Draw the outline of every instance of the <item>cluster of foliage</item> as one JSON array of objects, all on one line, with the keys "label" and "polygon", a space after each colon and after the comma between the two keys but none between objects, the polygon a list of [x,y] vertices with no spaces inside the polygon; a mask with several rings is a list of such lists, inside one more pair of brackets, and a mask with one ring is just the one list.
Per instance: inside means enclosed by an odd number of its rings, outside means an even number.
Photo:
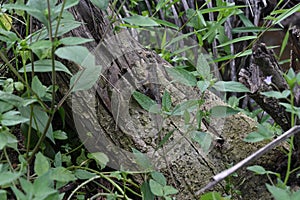
[{"label": "cluster of foliage", "polygon": [[[101,152],[91,153],[86,152],[81,144],[71,140],[72,133],[65,131],[65,112],[62,106],[67,97],[56,100],[56,92],[59,87],[56,82],[56,72],[64,73],[71,79],[68,94],[74,91],[89,89],[96,82],[101,73],[101,67],[86,60],[90,51],[83,45],[92,39],[73,37],[60,37],[81,25],[67,9],[77,5],[80,0],[63,0],[61,4],[56,0],[20,0],[13,3],[2,4],[0,15],[0,52],[1,64],[0,73],[4,75],[0,81],[0,199],[14,198],[23,199],[84,199],[88,193],[93,193],[92,200],[102,196],[108,199],[128,199],[135,198],[152,199],[156,196],[171,200],[171,195],[176,194],[177,190],[167,184],[166,178],[160,173],[153,170],[145,173],[146,181],[140,186],[133,182],[130,176],[140,172],[129,172],[125,171],[103,172],[109,158]],[[166,18],[173,18],[169,9],[179,1],[160,0],[151,13],[145,9],[140,13],[131,12],[131,16],[122,19],[124,23],[119,26],[137,29],[155,26],[168,27],[178,31],[186,27],[192,27],[194,32],[182,34],[171,41],[178,41],[195,35],[200,46],[210,46],[216,41],[220,53],[214,57],[214,63],[222,62],[250,55],[252,51],[248,49],[233,55],[229,46],[245,41],[255,41],[260,33],[272,27],[255,27],[242,10],[246,5],[240,6],[220,0],[216,0],[216,6],[209,8],[208,1],[199,7],[184,11],[189,21],[181,27],[170,22],[159,19],[157,15],[159,11],[165,12]],[[213,139],[210,134],[200,131],[202,118],[225,117],[242,111],[255,119],[262,110],[251,112],[238,107],[238,103],[244,96],[238,98],[234,96],[228,99],[229,106],[217,106],[206,112],[200,109],[204,102],[203,95],[206,90],[212,89],[224,92],[249,92],[246,87],[234,81],[219,81],[214,78],[210,69],[210,64],[203,55],[199,56],[197,64],[192,65],[178,52],[171,52],[164,48],[168,45],[163,40],[159,54],[176,67],[168,70],[176,81],[191,87],[198,87],[202,94],[200,99],[189,100],[173,106],[171,96],[167,91],[163,94],[161,107],[153,100],[137,91],[133,93],[133,97],[145,110],[163,115],[165,117],[180,116],[184,118],[186,129],[205,151],[209,150]],[[292,192],[287,185],[290,174],[298,170],[291,170],[292,140],[291,138],[287,173],[283,181],[278,173],[267,171],[258,165],[247,168],[259,174],[276,175],[278,180],[267,187],[276,199],[297,199],[299,192]],[[300,79],[292,70],[285,76],[290,86],[290,91],[265,93],[266,96],[278,98],[290,98],[290,103],[283,104],[294,118],[299,115],[298,108],[293,107],[293,88]],[[273,138],[278,128],[268,123],[268,115],[260,122],[259,129],[246,138],[246,142],[254,142]],[[256,33],[253,35],[246,35],[232,40],[227,37],[225,31],[225,22],[232,16],[238,17],[243,22],[243,27],[233,29],[231,33]],[[268,18],[274,25],[299,10],[299,5],[287,10],[274,10]],[[84,70],[73,75],[60,60],[65,59],[82,66]],[[38,77],[39,73],[51,73],[51,84],[46,86]],[[89,0],[96,6],[105,11],[109,4],[108,0]],[[222,195],[212,192],[202,196],[201,199],[225,199]],[[141,152],[134,150],[137,161],[142,160],[143,165],[151,165]],[[162,146],[171,137],[173,132],[169,132],[158,146]],[[191,112],[196,111],[197,126],[191,122]],[[140,2],[132,0],[128,4],[133,10]],[[206,18],[209,13],[216,14],[216,20],[210,21]],[[56,127],[53,121],[58,116],[62,125]],[[239,192],[229,187],[228,192],[231,196]],[[38,21],[38,28],[33,30],[34,19]],[[17,25],[25,28],[18,31]],[[89,77],[89,79],[79,79],[79,77]],[[117,0],[111,4],[117,6]],[[287,43],[282,44],[282,51]],[[100,179],[107,181],[105,185]],[[94,188],[90,188],[90,183]],[[68,190],[72,186],[72,191]],[[214,53],[211,49],[210,54]]]}]

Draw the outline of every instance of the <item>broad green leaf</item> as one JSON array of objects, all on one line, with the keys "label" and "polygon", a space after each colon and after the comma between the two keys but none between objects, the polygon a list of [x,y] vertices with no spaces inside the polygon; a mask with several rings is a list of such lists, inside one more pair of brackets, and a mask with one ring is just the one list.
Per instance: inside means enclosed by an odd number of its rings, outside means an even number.
[{"label": "broad green leaf", "polygon": [[94,152],[96,153],[92,153],[88,154],[88,158],[94,159],[101,167],[101,169],[105,168],[108,162],[109,162],[109,158],[108,157],[105,153],[99,152]]},{"label": "broad green leaf", "polygon": [[220,118],[227,117],[233,115],[234,115],[240,112],[240,111],[229,106],[215,106],[210,109],[211,117]]},{"label": "broad green leaf", "polygon": [[147,155],[142,153],[139,151],[135,149],[132,149],[135,160],[135,161],[139,166],[140,168],[141,166],[141,170],[152,170],[153,168],[153,167],[150,160],[147,156]]},{"label": "broad green leaf", "polygon": [[33,80],[32,78],[32,83],[31,85],[32,89],[38,96],[39,97],[41,98],[45,96],[47,91],[46,92],[46,87],[42,84],[37,76],[34,76]]},{"label": "broad green leaf", "polygon": [[83,44],[89,42],[94,41],[94,39],[83,38],[79,37],[68,37],[60,39],[60,42],[65,45],[76,45]]},{"label": "broad green leaf", "polygon": [[282,92],[275,91],[261,92],[261,94],[266,96],[267,97],[272,97],[278,99],[282,99],[280,98],[285,99],[290,95],[290,90],[285,90]]},{"label": "broad green leaf", "polygon": [[53,163],[55,167],[59,167],[62,166],[62,155],[60,151],[56,154],[55,155],[54,162]]},{"label": "broad green leaf", "polygon": [[[38,131],[43,132],[46,126],[47,122],[49,118],[48,114],[39,106],[35,105],[33,107],[33,114],[34,119],[31,127]],[[29,119],[31,114],[31,109],[28,107],[19,107],[19,110],[23,116]],[[46,134],[47,138],[49,138],[54,144],[54,141],[52,125],[50,124]],[[27,124],[29,125],[28,121]]]},{"label": "broad green leaf", "polygon": [[189,100],[185,101],[177,105],[176,105],[171,114],[172,115],[183,115],[184,111],[186,110],[190,112],[191,111],[195,109],[199,106],[199,100]]},{"label": "broad green leaf", "polygon": [[163,190],[163,186],[157,182],[152,179],[150,179],[149,183],[151,192],[155,195],[160,197],[164,195]]},{"label": "broad green leaf", "polygon": [[[52,183],[53,185],[53,182],[50,177],[50,173],[45,173],[45,174],[36,178],[33,184],[34,189],[35,193],[35,198],[34,200],[44,199],[48,200],[52,199],[56,199],[58,198],[53,198],[52,195],[58,193],[58,191],[54,189],[53,188]],[[50,198],[47,198],[48,197]]]},{"label": "broad green leaf", "polygon": [[206,91],[209,87],[210,85],[210,81],[206,80],[202,81],[198,81],[197,83],[197,86],[200,90],[202,93]]},{"label": "broad green leaf", "polygon": [[274,136],[273,132],[271,131],[267,128],[260,124],[259,123],[257,131],[252,132],[248,134],[244,140],[246,142],[257,142],[265,140],[270,139]]},{"label": "broad green leaf", "polygon": [[162,173],[155,171],[153,172],[151,172],[152,179],[154,180],[163,186],[165,186],[167,184],[166,179]]},{"label": "broad green leaf", "polygon": [[75,170],[74,175],[79,179],[89,179],[94,177],[97,175],[94,173],[92,173],[88,171],[80,169],[76,169],[78,170]]},{"label": "broad green leaf", "polygon": [[276,200],[288,200],[292,199],[290,197],[290,192],[287,191],[287,190],[279,188],[278,187],[267,184],[266,185],[268,190]]},{"label": "broad green leaf", "polygon": [[164,195],[166,196],[169,195],[173,195],[179,193],[177,192],[179,191],[172,186],[167,185],[163,186]]},{"label": "broad green leaf", "polygon": [[96,6],[102,10],[106,10],[108,6],[109,2],[109,0],[91,0],[92,3]]},{"label": "broad green leaf", "polygon": [[[51,72],[52,70],[52,60],[48,59],[44,59],[46,60],[39,60],[34,62],[34,71],[37,72]],[[55,71],[62,71],[72,76],[72,74],[65,65],[64,65],[60,62],[59,61],[55,61]],[[32,66],[31,64],[27,64],[25,70],[24,67],[19,70],[19,72],[24,73],[26,69],[26,72],[32,72]]]},{"label": "broad green leaf", "polygon": [[154,200],[155,196],[154,195],[151,191],[149,183],[146,181],[144,182],[143,182],[141,186],[141,190],[143,198],[143,200]]},{"label": "broad green leaf", "polygon": [[165,111],[170,111],[171,107],[172,107],[172,103],[170,94],[169,92],[165,90],[162,98],[162,109]]},{"label": "broad green leaf", "polygon": [[299,200],[300,198],[300,191],[298,188],[298,191],[293,193],[291,197],[291,200]]},{"label": "broad green leaf", "polygon": [[192,139],[198,143],[201,147],[203,149],[204,153],[208,153],[209,150],[213,140],[212,141],[212,136],[208,133],[196,131],[193,131],[191,134]]},{"label": "broad green leaf", "polygon": [[53,132],[53,137],[56,139],[60,140],[64,140],[68,139],[67,133],[61,130],[57,130]]},{"label": "broad green leaf", "polygon": [[201,200],[224,200],[226,199],[222,197],[221,194],[220,194],[217,192],[210,192],[203,194],[200,199]]},{"label": "broad green leaf", "polygon": [[16,150],[17,150],[17,145],[18,141],[16,137],[15,135],[14,137],[14,135],[10,133],[8,128],[2,128],[0,131],[0,150],[1,150],[5,147],[10,147]]},{"label": "broad green leaf", "polygon": [[14,106],[6,102],[0,100],[0,114],[2,114],[2,113],[7,111],[13,109]]},{"label": "broad green leaf", "polygon": [[174,79],[180,83],[184,84],[188,86],[196,86],[197,82],[197,79],[191,73],[184,69],[178,68],[166,68],[168,74],[172,76]]},{"label": "broad green leaf", "polygon": [[82,65],[82,64],[84,61],[88,56],[90,52],[89,51],[86,47],[82,46],[65,46],[67,47],[62,47],[57,49],[55,52],[56,55],[61,58],[77,63],[78,65]]},{"label": "broad green leaf", "polygon": [[50,178],[53,180],[63,182],[68,182],[73,181],[77,179],[74,174],[73,175],[70,171],[63,167],[58,167],[53,169],[52,169],[50,174]]},{"label": "broad green leaf", "polygon": [[36,156],[34,164],[34,169],[35,173],[39,176],[41,176],[49,171],[50,167],[50,165],[48,159],[40,152],[36,154]]},{"label": "broad green leaf", "polygon": [[30,119],[21,116],[20,113],[21,112],[15,111],[9,111],[5,113],[0,116],[0,120],[2,125],[5,126],[12,126],[22,123],[28,122],[29,120]]},{"label": "broad green leaf", "polygon": [[0,199],[5,200],[7,200],[7,191],[5,190],[0,189]]},{"label": "broad green leaf", "polygon": [[94,66],[82,70],[78,72],[71,78],[70,83],[71,88],[72,86],[72,91],[86,90],[91,88],[96,82],[99,78],[101,74],[102,67],[100,66]]},{"label": "broad green leaf", "polygon": [[208,80],[208,77],[209,79],[211,73],[210,66],[207,60],[207,59],[204,54],[201,53],[198,57],[197,63],[196,66],[197,71],[201,76],[204,80]]},{"label": "broad green leaf", "polygon": [[8,14],[4,13],[0,13],[0,29],[3,29],[9,31],[11,30],[12,20],[12,19]]},{"label": "broad green leaf", "polygon": [[151,108],[156,105],[156,102],[147,96],[137,91],[134,91],[132,95],[137,102],[138,102],[141,107],[147,111],[150,111]]},{"label": "broad green leaf", "polygon": [[33,184],[29,181],[23,178],[20,178],[19,181],[21,185],[21,187],[23,190],[24,191],[25,191],[27,196],[32,197],[33,197],[34,193],[34,191]]},{"label": "broad green leaf", "polygon": [[257,174],[258,174],[262,175],[267,173],[267,172],[263,167],[258,165],[256,165],[252,166],[246,167],[248,168],[246,169],[256,173]]},{"label": "broad green leaf", "polygon": [[233,81],[220,81],[216,82],[213,86],[216,90],[223,92],[250,92],[248,88],[241,83]]},{"label": "broad green leaf", "polygon": [[8,171],[6,172],[1,172],[0,175],[1,179],[0,180],[0,186],[3,186],[11,183],[12,182],[17,180],[21,175],[21,173],[15,173]]},{"label": "broad green leaf", "polygon": [[130,24],[131,24],[139,26],[159,26],[159,24],[149,17],[142,16],[138,15],[135,15],[128,17],[122,19],[126,22]]},{"label": "broad green leaf", "polygon": [[19,106],[23,101],[24,100],[20,97],[16,95],[6,92],[0,91],[0,100],[10,104],[14,106]]}]

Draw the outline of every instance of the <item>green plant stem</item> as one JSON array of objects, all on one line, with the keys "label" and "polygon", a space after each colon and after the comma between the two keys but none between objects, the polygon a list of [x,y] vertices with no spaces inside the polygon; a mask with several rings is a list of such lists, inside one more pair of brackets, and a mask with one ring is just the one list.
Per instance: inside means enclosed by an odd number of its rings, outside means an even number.
[{"label": "green plant stem", "polygon": [[[291,173],[291,168],[292,156],[293,150],[294,136],[292,136],[290,140],[290,144],[289,148],[288,157],[287,169],[284,181],[284,185],[287,185],[288,180]],[[291,126],[292,128],[295,124],[295,115],[293,111],[291,114]],[[294,94],[295,93],[291,92],[291,96],[290,101],[291,101],[291,105],[294,106]],[[290,88],[291,91],[293,91],[293,88]]]},{"label": "green plant stem", "polygon": [[47,132],[49,128],[54,117],[55,111],[57,110],[55,107],[55,86],[56,82],[55,63],[55,54],[54,56],[55,49],[55,45],[53,41],[52,34],[51,12],[50,2],[51,1],[47,0],[48,10],[48,24],[49,38],[52,43],[51,55],[52,65],[52,71],[51,76],[53,89],[52,90],[52,96],[50,112],[49,117],[47,121],[46,125],[43,132],[33,150],[30,156],[27,161],[30,164],[32,161],[35,155],[38,151],[43,141],[45,140]]}]

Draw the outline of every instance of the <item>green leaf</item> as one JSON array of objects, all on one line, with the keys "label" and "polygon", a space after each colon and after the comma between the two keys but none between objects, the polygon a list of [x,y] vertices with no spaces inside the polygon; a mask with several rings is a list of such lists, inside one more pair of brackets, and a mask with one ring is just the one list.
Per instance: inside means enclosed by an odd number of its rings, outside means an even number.
[{"label": "green leaf", "polygon": [[138,102],[141,107],[147,111],[149,111],[150,113],[151,108],[156,105],[157,105],[156,102],[147,96],[137,91],[134,91],[132,95],[137,102]]},{"label": "green leaf", "polygon": [[170,75],[177,81],[188,86],[196,86],[197,82],[197,79],[191,73],[184,69],[178,68],[166,68],[168,74]]},{"label": "green leaf", "polygon": [[153,179],[154,180],[163,186],[165,186],[167,183],[166,179],[162,173],[155,171],[154,171],[150,173],[152,174],[151,175]]},{"label": "green leaf", "polygon": [[12,182],[17,180],[21,175],[21,173],[15,173],[8,171],[6,172],[1,172],[0,175],[1,179],[0,180],[0,186],[3,186],[11,183]]},{"label": "green leaf", "polygon": [[45,174],[36,178],[33,184],[35,194],[35,198],[34,200],[44,199],[47,200],[53,199],[57,199],[58,198],[53,198],[52,194],[53,195],[58,193],[58,191],[54,189],[53,188],[53,182],[50,178],[50,173],[45,173]]},{"label": "green leaf", "polygon": [[[33,107],[33,113],[34,119],[31,127],[38,131],[43,132],[47,124],[47,122],[49,118],[48,114],[39,106],[35,105]],[[19,107],[19,110],[23,116],[29,119],[31,114],[31,109],[28,107]],[[46,135],[54,144],[54,141],[52,125],[50,125],[47,131]],[[28,121],[27,124],[29,125]]]},{"label": "green leaf", "polygon": [[267,173],[267,172],[263,167],[258,165],[256,165],[252,166],[246,167],[248,168],[246,169],[256,173],[257,174],[258,174],[262,175]]},{"label": "green leaf", "polygon": [[266,184],[268,190],[276,200],[290,200],[290,192],[287,191],[283,189],[279,188],[275,186],[272,186],[268,184]]},{"label": "green leaf", "polygon": [[274,135],[272,131],[271,131],[267,128],[260,124],[259,123],[257,131],[252,132],[248,134],[244,140],[246,142],[257,142],[273,138]]},{"label": "green leaf", "polygon": [[164,196],[163,190],[163,186],[157,182],[152,179],[150,179],[149,183],[151,192],[155,195],[160,197],[163,196]]},{"label": "green leaf", "polygon": [[12,20],[12,19],[8,14],[4,13],[0,13],[0,26],[1,28],[6,30],[9,31],[11,30]]},{"label": "green leaf", "polygon": [[290,90],[284,90],[283,92],[273,91],[261,92],[261,94],[266,96],[267,97],[272,97],[278,99],[286,99],[290,94]]},{"label": "green leaf", "polygon": [[29,121],[29,119],[24,117],[20,116],[20,112],[16,111],[9,111],[5,113],[0,116],[1,124],[4,126],[12,126]]},{"label": "green leaf", "polygon": [[199,143],[199,144],[205,153],[209,153],[208,152],[212,143],[212,136],[208,133],[196,131],[193,131],[191,134],[192,139],[198,143]]},{"label": "green leaf", "polygon": [[274,19],[273,23],[272,24],[274,25],[279,23],[283,20],[295,13],[299,11],[300,9],[300,4],[296,4],[295,6],[287,10]]},{"label": "green leaf", "polygon": [[68,139],[67,133],[61,130],[57,130],[53,132],[53,137],[56,139],[60,140],[64,140]]},{"label": "green leaf", "polygon": [[153,18],[154,21],[159,24],[164,26],[172,28],[176,30],[179,30],[179,27],[175,24],[172,23],[165,20],[161,20],[156,18]]},{"label": "green leaf", "polygon": [[96,82],[101,74],[102,67],[100,66],[94,66],[85,69],[78,72],[71,78],[70,82],[70,86],[73,87],[72,89],[73,93],[75,91],[86,90],[92,88],[92,87]]},{"label": "green leaf", "polygon": [[216,82],[213,86],[216,90],[223,92],[250,92],[248,88],[241,83],[233,81],[220,81]]},{"label": "green leaf", "polygon": [[201,53],[198,57],[197,64],[196,63],[196,68],[198,73],[202,75],[201,76],[204,80],[208,80],[211,77],[210,66],[207,60],[207,59],[204,54]]},{"label": "green leaf", "polygon": [[107,164],[109,161],[109,159],[105,153],[101,152],[96,152],[94,153],[90,153],[88,154],[88,158],[93,159],[101,166],[101,169],[105,168]]},{"label": "green leaf", "polygon": [[159,24],[149,17],[142,16],[138,15],[134,15],[129,17],[123,18],[123,21],[127,22],[127,23],[139,26],[159,26]]},{"label": "green leaf", "polygon": [[210,84],[210,81],[206,80],[204,81],[198,81],[197,83],[197,87],[201,90],[199,91],[204,92],[209,88]]},{"label": "green leaf", "polygon": [[38,153],[37,153],[35,157],[36,157],[34,164],[34,169],[35,173],[39,176],[41,176],[49,171],[50,167],[50,165],[48,159],[40,152]]},{"label": "green leaf", "polygon": [[203,194],[200,199],[201,200],[225,200],[225,198],[222,198],[221,194],[220,194],[217,192],[210,192]]},{"label": "green leaf", "polygon": [[210,111],[212,117],[220,118],[227,117],[233,115],[234,115],[240,112],[240,111],[229,106],[215,106],[211,108]]},{"label": "green leaf", "polygon": [[26,192],[27,196],[33,197],[32,196],[34,195],[34,191],[33,184],[29,181],[23,178],[20,178],[19,181],[21,185],[21,188],[24,189],[22,190]]},{"label": "green leaf", "polygon": [[[34,62],[34,71],[37,72],[51,72],[52,70],[52,60],[48,59],[44,59],[46,60],[39,60]],[[72,76],[72,74],[65,65],[64,65],[60,62],[59,61],[55,61],[55,71],[62,71]],[[30,64],[26,65],[26,68],[22,67],[19,71],[19,72],[24,73],[25,71],[28,72],[32,72],[32,66],[33,65]]]},{"label": "green leaf", "polygon": [[94,173],[92,173],[88,171],[80,169],[76,169],[78,170],[75,170],[74,175],[79,179],[89,179],[94,177],[97,175]]},{"label": "green leaf", "polygon": [[65,46],[67,47],[62,47],[57,49],[55,52],[56,55],[61,58],[77,63],[78,65],[82,65],[82,64],[86,58],[87,59],[88,56],[90,52],[89,51],[86,47],[82,46]]},{"label": "green leaf", "polygon": [[0,114],[2,114],[2,113],[7,111],[13,109],[13,105],[10,104],[6,102],[0,101]]},{"label": "green leaf", "polygon": [[188,110],[186,111],[190,112],[195,109],[199,106],[199,100],[188,100],[186,101],[181,103],[177,105],[176,105],[171,114],[172,115],[183,115],[185,110]]},{"label": "green leaf", "polygon": [[59,152],[55,154],[54,162],[53,163],[55,167],[59,167],[62,166],[62,155],[60,151]]},{"label": "green leaf", "polygon": [[109,0],[91,0],[92,3],[96,6],[102,10],[106,10],[109,4]]},{"label": "green leaf", "polygon": [[239,37],[224,43],[217,46],[217,48],[226,46],[232,44],[239,42],[251,40],[253,40],[257,38],[257,36],[242,36],[244,37]]},{"label": "green leaf", "polygon": [[177,194],[178,192],[179,191],[172,186],[166,185],[163,187],[164,195],[164,196]]},{"label": "green leaf", "polygon": [[16,137],[15,135],[14,137],[14,135],[10,133],[8,128],[1,128],[0,131],[0,150],[1,150],[5,147],[10,147],[16,150],[17,150],[17,145],[18,141]]},{"label": "green leaf", "polygon": [[83,44],[89,42],[94,41],[94,39],[83,38],[79,37],[68,37],[60,39],[60,42],[65,45],[76,45]]},{"label": "green leaf", "polygon": [[7,191],[5,190],[1,190],[0,188],[0,199],[3,200],[7,200]]},{"label": "green leaf", "polygon": [[143,182],[141,186],[141,190],[143,198],[143,200],[154,200],[155,196],[154,195],[151,191],[149,183],[146,181],[144,182]]},{"label": "green leaf", "polygon": [[68,182],[72,181],[77,180],[77,179],[74,174],[73,175],[70,171],[63,167],[59,167],[52,169],[50,174],[50,178],[53,180],[63,182]]},{"label": "green leaf", "polygon": [[156,150],[157,150],[165,144],[173,134],[176,129],[172,129],[174,130],[168,132],[159,143],[156,148]]},{"label": "green leaf", "polygon": [[150,160],[147,156],[147,155],[142,153],[139,151],[135,149],[132,149],[135,160],[135,161],[141,168],[141,170],[149,170],[153,169],[153,167]]},{"label": "green leaf", "polygon": [[170,94],[167,90],[165,90],[162,98],[162,109],[165,111],[170,111],[170,110],[172,106],[172,102]]},{"label": "green leaf", "polygon": [[16,95],[6,92],[0,91],[0,100],[3,101],[4,101],[10,104],[15,106],[19,106],[23,101],[24,100],[20,97]]},{"label": "green leaf", "polygon": [[47,91],[46,92],[46,87],[42,84],[37,76],[34,76],[33,80],[32,78],[32,83],[31,85],[32,89],[38,96],[39,97],[41,98],[45,96]]}]

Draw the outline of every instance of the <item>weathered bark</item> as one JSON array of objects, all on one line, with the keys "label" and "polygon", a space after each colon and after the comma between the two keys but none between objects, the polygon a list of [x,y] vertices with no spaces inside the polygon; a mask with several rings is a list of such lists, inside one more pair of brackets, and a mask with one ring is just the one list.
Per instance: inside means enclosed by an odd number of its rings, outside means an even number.
[{"label": "weathered bark", "polygon": [[[242,114],[231,116],[225,119],[213,119],[208,127],[202,124],[203,131],[222,137],[223,141],[222,146],[218,141],[216,136],[209,153],[205,153],[192,139],[188,131],[184,129],[184,121],[176,117],[163,120],[159,115],[149,116],[149,113],[138,106],[134,101],[130,101],[130,95],[133,89],[138,88],[151,96],[158,102],[161,97],[162,91],[166,90],[170,92],[174,105],[188,99],[201,99],[200,91],[194,88],[172,83],[166,70],[170,65],[153,52],[143,47],[126,33],[120,33],[113,37],[113,31],[108,19],[114,13],[106,14],[93,7],[86,0],[81,0],[79,6],[71,10],[77,20],[86,23],[70,34],[74,36],[86,37],[95,39],[95,43],[88,43],[87,47],[91,50],[95,50],[98,42],[102,42],[95,52],[96,59],[103,67],[102,77],[96,86],[88,91],[75,92],[68,100],[66,107],[70,118],[74,119],[76,130],[89,151],[101,151],[109,155],[110,161],[109,166],[116,168],[135,169],[140,169],[133,161],[133,156],[129,153],[132,147],[148,155],[152,160],[156,169],[164,173],[168,178],[168,182],[180,191],[176,199],[197,199],[195,193],[207,184],[211,177],[217,173],[227,168],[229,164],[239,162],[264,144],[251,144],[241,141],[247,134],[255,129],[256,123],[248,117]],[[268,181],[262,177],[258,177],[245,170],[241,170],[237,177],[233,177],[230,183],[242,192],[243,199],[270,199],[263,184]],[[275,150],[255,163],[270,169],[276,165],[276,158],[282,154]],[[207,110],[216,105],[225,105],[219,98],[209,91],[204,94],[205,103],[201,108]],[[61,95],[65,95],[68,88],[68,80],[60,73],[58,79]],[[161,148],[157,149],[159,141],[169,132],[175,130],[171,137]],[[226,182],[223,182],[213,189],[225,193]],[[74,72],[80,70],[80,66],[74,65],[68,67]],[[140,176],[136,181],[142,181]],[[155,72],[149,75],[148,71]]]}]

